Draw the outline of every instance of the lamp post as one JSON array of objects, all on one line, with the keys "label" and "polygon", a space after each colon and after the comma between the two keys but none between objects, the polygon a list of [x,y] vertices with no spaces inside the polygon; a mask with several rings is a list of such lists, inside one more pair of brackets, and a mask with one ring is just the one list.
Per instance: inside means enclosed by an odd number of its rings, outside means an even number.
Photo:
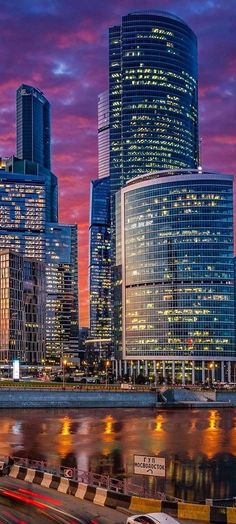
[{"label": "lamp post", "polygon": [[67,360],[65,359],[62,360],[62,364],[63,368],[62,366],[63,374],[63,391],[65,388],[65,367],[67,363]]},{"label": "lamp post", "polygon": [[109,362],[110,364],[109,360],[106,360],[105,366],[106,374],[106,389],[108,385],[108,372]]},{"label": "lamp post", "polygon": [[212,371],[214,367],[214,363],[212,361],[208,366],[208,383],[210,387],[210,383],[213,383],[213,371],[212,374],[211,376],[211,371]]}]

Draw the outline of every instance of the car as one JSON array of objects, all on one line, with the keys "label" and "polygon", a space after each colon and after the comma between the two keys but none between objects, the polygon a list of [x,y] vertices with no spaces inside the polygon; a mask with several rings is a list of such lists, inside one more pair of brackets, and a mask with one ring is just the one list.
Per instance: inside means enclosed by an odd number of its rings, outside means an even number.
[{"label": "car", "polygon": [[134,524],[138,523],[143,524],[179,524],[179,521],[178,521],[172,517],[165,513],[161,512],[157,513],[151,513],[140,515],[134,515],[127,518],[126,524]]}]

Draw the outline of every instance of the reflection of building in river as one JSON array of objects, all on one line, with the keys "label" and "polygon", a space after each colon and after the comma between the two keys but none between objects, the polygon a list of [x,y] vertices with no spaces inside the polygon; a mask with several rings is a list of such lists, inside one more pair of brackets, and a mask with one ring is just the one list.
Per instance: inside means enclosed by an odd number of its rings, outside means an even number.
[{"label": "reflection of building in river", "polygon": [[190,461],[187,456],[183,457],[181,463],[177,455],[169,455],[167,474],[167,492],[171,495],[188,500],[200,500],[204,501],[207,498],[225,498],[234,496],[234,477],[236,479],[236,458],[230,454],[223,453],[219,453],[210,460],[203,454],[199,455],[198,458]]}]

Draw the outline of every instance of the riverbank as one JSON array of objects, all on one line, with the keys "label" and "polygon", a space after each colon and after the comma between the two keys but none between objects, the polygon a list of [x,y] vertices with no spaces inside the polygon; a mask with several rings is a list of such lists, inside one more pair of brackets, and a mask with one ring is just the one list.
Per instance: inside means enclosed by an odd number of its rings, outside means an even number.
[{"label": "riverbank", "polygon": [[174,389],[170,389],[160,395],[158,390],[127,390],[95,389],[91,390],[39,388],[21,388],[20,385],[16,388],[12,387],[6,388],[0,388],[0,409],[29,408],[132,408],[155,408],[160,409],[191,408],[205,408],[236,407],[236,391],[219,390],[205,396],[197,390],[193,396],[193,391]]}]

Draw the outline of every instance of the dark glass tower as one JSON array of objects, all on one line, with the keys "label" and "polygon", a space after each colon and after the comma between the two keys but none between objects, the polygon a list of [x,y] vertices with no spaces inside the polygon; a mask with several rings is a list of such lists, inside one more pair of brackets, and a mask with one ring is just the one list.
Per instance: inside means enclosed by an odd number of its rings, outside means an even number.
[{"label": "dark glass tower", "polygon": [[90,335],[94,345],[99,351],[101,356],[106,356],[111,339],[111,264],[110,241],[110,177],[105,177],[100,180],[93,181],[91,185],[90,225],[90,238],[89,242],[90,250],[89,270],[90,280]]},{"label": "dark glass tower", "polygon": [[17,121],[16,130],[17,154],[18,158],[35,162],[48,169],[51,167],[50,148],[50,104],[41,91],[34,87],[23,84],[17,89],[16,100]]},{"label": "dark glass tower", "polygon": [[110,142],[110,161],[111,195],[130,179],[140,174],[162,169],[177,168],[195,168],[198,163],[198,98],[197,39],[192,30],[180,19],[174,16],[160,11],[150,10],[131,13],[123,17],[121,25],[110,28],[109,59]]}]

